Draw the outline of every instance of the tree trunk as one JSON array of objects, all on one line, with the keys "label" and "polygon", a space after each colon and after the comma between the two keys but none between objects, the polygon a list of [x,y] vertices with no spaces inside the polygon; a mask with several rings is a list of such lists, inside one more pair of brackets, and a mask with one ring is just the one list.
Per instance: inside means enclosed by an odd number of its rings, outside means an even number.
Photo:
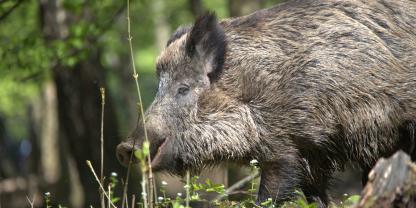
[{"label": "tree trunk", "polygon": [[[69,200],[72,193],[68,193],[68,186],[77,183],[73,181],[68,181],[69,177],[68,171],[61,171],[63,170],[67,170],[67,149],[61,143],[58,136],[59,130],[58,126],[57,103],[57,99],[55,83],[50,79],[43,84],[42,92],[39,98],[32,103],[29,111],[30,123],[30,138],[32,145],[32,151],[29,164],[30,164],[29,173],[37,175],[37,186],[30,186],[29,195],[34,195],[39,191],[43,193],[50,192],[53,196],[52,204],[58,204],[73,205]],[[28,178],[28,184],[33,181],[29,176]]]},{"label": "tree trunk", "polygon": [[[62,138],[68,141],[70,151],[75,159],[76,163],[84,190],[86,203],[96,205],[98,204],[98,186],[91,172],[84,162],[90,159],[98,174],[100,159],[100,145],[99,141],[100,135],[100,106],[99,87],[105,85],[97,83],[103,83],[103,78],[100,74],[100,67],[97,67],[98,62],[96,53],[88,62],[79,64],[73,69],[68,69],[60,68],[54,70],[54,78],[57,85],[59,105],[59,118],[61,126]],[[115,148],[119,141],[116,122],[110,99],[106,99],[106,103],[104,136],[105,134],[104,151],[105,162],[104,167],[106,175],[109,175],[110,171],[114,171],[120,174],[124,171],[115,159]]]},{"label": "tree trunk", "polygon": [[3,167],[6,163],[6,147],[6,131],[4,118],[0,114],[0,180],[7,177],[7,175],[5,171],[4,172],[5,168]]},{"label": "tree trunk", "polygon": [[[101,114],[100,87],[106,87],[103,68],[100,62],[100,47],[96,45],[90,47],[89,56],[85,59],[80,61],[72,67],[65,66],[58,64],[52,68],[53,80],[56,86],[58,103],[58,119],[59,123],[60,143],[68,145],[68,150],[74,159],[75,163],[83,189],[85,200],[83,207],[90,205],[98,208],[99,202],[99,196],[98,185],[85,161],[90,159],[98,175],[100,167],[100,122]],[[71,18],[73,14],[66,11],[63,7],[61,0],[40,0],[40,12],[43,32],[46,41],[61,40],[67,38],[70,25],[70,19],[74,20],[78,18]],[[110,172],[116,172],[120,175],[125,175],[124,170],[119,164],[115,156],[115,148],[119,141],[118,129],[111,99],[107,93],[106,99],[104,137],[104,175],[110,176]],[[84,44],[93,44],[88,42]]]},{"label": "tree trunk", "polygon": [[60,161],[58,137],[58,123],[56,93],[55,83],[49,81],[44,84],[43,94],[42,98],[43,98],[40,108],[42,113],[41,117],[42,125],[40,125],[40,141],[41,156],[41,166],[43,177],[46,182],[50,184],[56,183],[59,179],[61,174]]},{"label": "tree trunk", "polygon": [[369,180],[362,193],[359,203],[356,207],[359,208],[377,208],[400,207],[416,207],[416,164],[411,162],[410,156],[401,151],[399,151],[388,159],[380,159],[369,174]]}]

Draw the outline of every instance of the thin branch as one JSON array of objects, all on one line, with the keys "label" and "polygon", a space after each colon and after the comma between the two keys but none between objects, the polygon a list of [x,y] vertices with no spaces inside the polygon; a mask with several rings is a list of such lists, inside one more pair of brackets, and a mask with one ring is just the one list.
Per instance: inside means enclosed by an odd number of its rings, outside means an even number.
[{"label": "thin branch", "polygon": [[186,173],[186,206],[184,207],[189,208],[190,208],[189,204],[190,198],[190,173],[188,170]]},{"label": "thin branch", "polygon": [[226,188],[225,194],[219,196],[214,200],[221,200],[227,196],[231,193],[238,189],[242,188],[243,186],[258,177],[259,177],[259,172],[254,173],[256,174],[252,174],[248,176],[247,176],[239,181],[235,183],[227,189]]},{"label": "thin branch", "polygon": [[132,208],[135,208],[135,196],[133,193],[132,198],[132,203],[131,201],[132,205]]},{"label": "thin branch", "polygon": [[24,1],[22,0],[18,0],[11,8],[1,15],[0,16],[0,22],[4,20],[6,18]]},{"label": "thin branch", "polygon": [[[146,123],[144,116],[144,112],[142,99],[139,82],[138,81],[138,74],[136,69],[132,44],[131,28],[130,19],[130,5],[129,0],[127,0],[127,19],[128,35],[128,39],[130,51],[131,60],[133,72],[133,76],[135,81],[136,86],[139,99],[140,114],[142,117],[142,122],[144,130],[145,142],[149,142],[145,123]],[[149,204],[150,202],[150,207],[153,207],[153,176],[151,162],[150,154],[148,154],[147,157],[147,161],[149,176],[148,175],[149,185],[149,191],[148,195],[150,199]],[[145,175],[144,171],[142,174]],[[145,207],[147,206],[145,203]]]},{"label": "thin branch", "polygon": [[110,204],[111,200],[111,184],[112,183],[108,184],[108,194],[110,199],[108,201],[108,208],[111,208]]},{"label": "thin branch", "polygon": [[33,200],[30,200],[30,199],[27,195],[26,198],[29,203],[31,208],[33,208],[34,207],[35,197],[33,197]]},{"label": "thin branch", "polygon": [[[105,94],[105,88],[101,87],[103,88],[100,88],[101,98],[101,130],[100,134],[101,152],[101,158],[100,181],[103,185],[104,183],[104,120]],[[102,192],[100,194],[101,203],[101,207],[104,208],[105,208],[105,205],[104,196]]]},{"label": "thin branch", "polygon": [[[132,163],[134,155],[134,151],[132,151],[130,155],[128,169],[127,167],[126,180],[123,187],[122,204],[122,208],[124,208],[124,204],[126,204],[126,208],[129,208],[127,195],[127,191],[129,179],[130,174],[131,170]],[[133,140],[133,147],[135,147],[136,141],[137,140]]]},{"label": "thin branch", "polygon": [[93,174],[95,178],[98,183],[101,190],[101,192],[102,190],[104,194],[107,199],[110,200],[110,203],[113,208],[117,208],[111,201],[110,197],[109,197],[104,188],[102,184],[101,184],[99,179],[95,172],[93,167],[90,161],[88,159],[86,162],[88,166]]},{"label": "thin branch", "polygon": [[123,5],[120,6],[116,12],[112,15],[111,19],[107,21],[107,22],[102,25],[97,25],[99,30],[101,30],[101,33],[99,34],[103,34],[106,31],[110,29],[114,24],[115,20],[117,20],[123,13],[126,8],[126,6],[123,2]]},{"label": "thin branch", "polygon": [[[128,169],[127,167],[126,179],[123,187],[122,204],[122,208],[124,208],[125,203],[126,204],[126,208],[129,208],[128,202],[127,191],[129,179],[132,163],[134,152],[133,150],[130,155]],[[133,148],[135,145],[136,139],[135,141],[134,139],[133,144]]]},{"label": "thin branch", "polygon": [[144,207],[144,208],[148,208],[148,202],[147,197],[148,199],[146,188],[146,180],[147,180],[145,171],[142,171],[142,181],[141,183],[142,193],[141,193],[143,201]]}]

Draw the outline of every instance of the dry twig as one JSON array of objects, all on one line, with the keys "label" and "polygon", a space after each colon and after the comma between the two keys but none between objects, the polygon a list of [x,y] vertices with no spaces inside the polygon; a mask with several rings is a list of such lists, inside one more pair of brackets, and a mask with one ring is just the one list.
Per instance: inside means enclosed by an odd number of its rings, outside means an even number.
[{"label": "dry twig", "polygon": [[[145,122],[143,104],[142,99],[139,82],[138,81],[138,74],[136,69],[132,44],[131,28],[130,19],[130,5],[129,0],[127,0],[127,18],[128,36],[128,40],[129,44],[131,61],[132,65],[133,73],[133,77],[135,81],[136,86],[139,100],[139,104],[140,114],[142,117],[142,121],[144,130],[145,142],[146,142],[150,141],[148,140],[147,131],[145,127]],[[149,189],[149,193],[145,193],[144,196],[149,197],[149,202],[150,208],[154,207],[153,206],[153,189],[154,191],[153,182],[153,175],[152,171],[150,153],[147,157],[148,172],[149,172],[148,176],[149,184],[148,182]],[[143,177],[142,186],[144,187],[143,192],[146,192],[146,179],[147,178]],[[147,208],[149,204],[145,203],[144,202],[144,207]],[[143,176],[147,175],[142,169],[142,172]]]},{"label": "dry twig", "polygon": [[[101,87],[103,88],[100,88],[101,98],[101,130],[100,134],[101,152],[101,159],[100,176],[100,180],[101,184],[104,184],[104,173],[103,175],[104,169],[104,115],[105,97],[105,88]],[[102,192],[103,191],[100,191],[101,207],[104,208],[105,208],[105,205],[104,196]]]},{"label": "dry twig", "polygon": [[90,161],[88,159],[86,162],[88,166],[93,174],[95,178],[98,183],[101,190],[104,194],[106,198],[110,201],[111,206],[114,208],[116,208],[116,206],[112,203],[110,198],[107,194],[104,188],[95,172],[93,167]]}]

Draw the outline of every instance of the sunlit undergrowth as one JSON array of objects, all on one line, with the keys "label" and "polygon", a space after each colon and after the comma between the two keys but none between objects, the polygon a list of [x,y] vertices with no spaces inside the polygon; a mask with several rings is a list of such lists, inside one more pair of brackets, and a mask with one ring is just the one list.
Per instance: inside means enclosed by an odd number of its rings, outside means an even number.
[{"label": "sunlit undergrowth", "polygon": [[[248,188],[242,191],[245,196],[237,201],[233,200],[228,200],[227,187],[224,186],[226,185],[213,183],[209,178],[201,182],[198,176],[194,176],[189,179],[188,186],[184,180],[184,192],[177,192],[175,197],[170,197],[167,195],[166,190],[169,186],[168,182],[162,181],[160,187],[158,187],[158,198],[150,205],[148,201],[147,207],[163,208],[167,207],[178,208],[182,208],[193,207],[192,204],[202,204],[209,205],[209,207],[248,207],[265,207],[269,208],[276,207],[273,203],[272,198],[260,204],[256,204],[256,191],[255,187],[258,180],[254,177],[248,183]],[[123,181],[116,173],[112,173],[110,177],[104,177],[107,179],[104,184],[100,185],[101,188],[107,187],[105,207],[121,207],[114,204],[120,204],[122,197],[114,195],[113,191],[116,187],[121,185],[120,181]],[[299,191],[295,191],[296,198],[278,207],[285,208],[313,208],[318,207],[316,204],[307,202],[305,195]],[[329,206],[331,208],[349,208],[354,206],[359,201],[359,196],[355,195],[344,195],[342,201],[337,203],[331,202]],[[129,201],[125,207],[138,207],[140,208],[145,207],[144,200],[137,200],[134,194],[125,201]],[[44,197],[46,207],[51,208],[50,201],[51,193],[47,192]],[[213,200],[208,200],[202,197],[208,193],[216,193],[218,196]],[[190,206],[186,206],[188,199]],[[190,192],[186,192],[187,188]],[[96,195],[99,195],[98,190]],[[58,207],[64,207],[59,205]]]},{"label": "sunlit undergrowth", "polygon": [[[265,207],[269,208],[276,207],[271,198],[264,202],[257,204],[255,195],[257,179],[254,177],[248,182],[250,187],[243,192],[246,196],[237,201],[227,199],[229,190],[222,184],[217,184],[208,179],[202,182],[200,181],[198,176],[194,176],[183,186],[184,190],[190,190],[187,192],[178,192],[175,197],[171,197],[167,196],[166,189],[169,185],[166,181],[162,181],[158,191],[159,196],[151,205],[148,201],[140,200],[136,201],[135,195],[133,195],[128,199],[125,207],[145,207],[144,203],[148,203],[147,207],[163,208],[167,207],[178,208],[190,208],[194,204],[202,204],[209,205],[209,207],[232,207],[245,207],[249,208],[254,207]],[[102,190],[107,186],[107,192],[105,193],[106,199],[105,205],[101,208],[112,207],[121,207],[114,204],[120,204],[122,197],[114,195],[113,190],[120,185],[119,181],[123,180],[115,173],[112,173],[107,179],[103,185],[95,174],[94,170],[92,170],[97,182]],[[308,203],[304,194],[299,191],[295,191],[296,198],[278,207],[285,208],[312,208],[319,207],[314,203]],[[359,196],[355,195],[349,196],[345,194],[343,199],[340,203],[331,202],[329,205],[330,208],[349,208],[354,206],[359,200]],[[53,208],[50,204],[51,193],[47,192],[44,196],[45,204],[47,208]],[[203,196],[208,193],[216,193],[218,196],[213,200],[204,199]],[[63,208],[64,206],[58,205],[59,208]],[[252,169],[257,171],[257,167]],[[101,193],[97,192],[97,196]],[[190,205],[186,206],[189,202]]]}]

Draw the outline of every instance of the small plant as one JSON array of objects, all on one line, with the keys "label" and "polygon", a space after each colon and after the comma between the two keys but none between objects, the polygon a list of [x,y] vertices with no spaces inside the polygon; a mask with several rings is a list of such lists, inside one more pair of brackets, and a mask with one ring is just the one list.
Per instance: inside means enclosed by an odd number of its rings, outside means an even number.
[{"label": "small plant", "polygon": [[201,200],[199,191],[200,192],[215,193],[222,195],[225,193],[225,186],[222,184],[217,184],[213,183],[210,179],[206,179],[205,182],[206,183],[199,183],[197,180],[200,178],[197,176],[195,176],[191,178],[190,190],[191,194],[191,200],[195,201],[200,200]]},{"label": "small plant", "polygon": [[[144,130],[145,142],[143,143],[142,150],[137,150],[140,152],[134,152],[136,158],[139,158],[140,164],[140,168],[142,176],[142,180],[141,184],[142,188],[142,196],[144,208],[153,207],[153,194],[155,191],[153,185],[153,174],[151,164],[151,160],[149,152],[149,139],[147,135],[146,125],[146,119],[142,118],[142,122]],[[133,77],[136,85],[137,93],[139,101],[138,105],[139,109],[139,115],[144,116],[144,111],[141,93],[140,87],[138,79],[139,76],[136,69],[134,55],[133,51],[131,31],[130,16],[130,0],[126,0],[127,12],[126,18],[127,18],[128,41],[129,45],[131,61],[131,66],[133,73]],[[155,200],[157,200],[157,197],[155,193]],[[123,208],[124,206],[124,199],[123,201]],[[128,174],[126,180],[128,180]]]},{"label": "small plant", "polygon": [[111,191],[109,192],[109,196],[111,200],[111,201],[113,204],[117,203],[120,199],[120,197],[118,197],[114,196],[114,190],[117,186],[119,182],[117,177],[118,177],[117,173],[113,172],[112,172],[110,177],[109,178],[109,186]]},{"label": "small plant", "polygon": [[[315,203],[308,203],[308,202],[304,193],[298,190],[295,191],[296,199],[291,203],[289,202],[290,205],[295,205],[294,207],[305,208],[316,208],[319,206]],[[293,207],[294,206],[287,206],[289,207]]]},{"label": "small plant", "polygon": [[[249,195],[249,198],[241,202],[241,206],[246,207],[258,207],[260,206],[256,204],[256,190],[257,192],[256,185],[257,185],[256,181],[256,177],[252,177],[250,181],[250,187],[247,191]],[[254,159],[249,162],[251,171],[250,171],[252,175],[256,175],[258,174],[259,164],[258,160]],[[265,203],[265,205],[261,205],[264,206],[268,206],[268,199]]]},{"label": "small plant", "polygon": [[51,195],[50,192],[46,192],[44,195],[45,203],[46,208],[52,208],[51,203],[50,205],[51,201],[50,203],[51,200],[50,199]]},{"label": "small plant", "polygon": [[[200,202],[205,202],[220,208],[241,207],[245,208],[254,207],[258,207],[275,208],[274,200],[270,198],[263,202],[257,205],[255,195],[257,182],[256,179],[258,174],[259,164],[257,160],[250,161],[251,171],[251,178],[245,182],[251,184],[247,192],[249,197],[240,201],[235,201],[223,200],[229,191],[225,187],[223,184],[217,184],[208,179],[203,182],[199,182],[199,176],[189,177],[184,187],[188,194],[184,198],[182,193],[177,193],[176,197],[172,198],[168,197],[166,191],[166,187],[168,187],[168,183],[164,181],[161,182],[160,190],[161,196],[157,197],[155,202],[151,203],[151,207],[160,208],[168,207],[177,208],[185,208],[190,207],[187,199],[189,195],[189,201]],[[318,207],[316,203],[308,203],[307,199],[303,192],[299,191],[295,191],[295,198],[291,201],[285,203],[279,207],[286,208],[314,208]],[[107,180],[108,182],[108,192],[103,192],[108,203],[108,207],[117,207],[113,205],[121,199],[118,197],[114,196],[113,190],[115,189],[119,182],[117,173],[113,172]],[[332,203],[328,207],[335,208],[352,208],[358,201],[360,196],[354,195],[349,196],[350,195],[345,194],[342,201],[338,204]],[[142,193],[143,199],[136,204],[134,195],[132,199],[131,207],[135,207],[135,205],[140,205],[137,207],[145,207],[146,202],[150,207],[150,202],[146,201],[148,192],[144,189]],[[146,160],[147,154],[149,154],[148,149],[144,145],[144,148],[134,152],[135,157],[142,162]],[[222,196],[212,201],[208,201],[202,197],[204,193],[216,193]],[[87,160],[87,165],[90,167],[93,174],[101,189],[104,190],[103,185],[101,183],[94,170],[91,163]],[[44,196],[46,208],[52,208],[50,199],[51,195],[48,191]],[[145,165],[140,168],[145,168],[148,166]],[[57,208],[63,208],[60,204]]]},{"label": "small plant", "polygon": [[[257,172],[258,172],[258,168],[259,162],[255,159],[254,159],[250,161],[251,173],[254,174]],[[250,187],[249,192],[252,196],[253,202],[255,199],[255,194],[256,190],[255,188],[256,182],[254,177],[251,181],[251,189]]]},{"label": "small plant", "polygon": [[162,181],[161,183],[160,190],[161,194],[162,192],[162,196],[159,196],[157,199],[156,206],[159,207],[169,207],[169,206],[171,203],[173,207],[173,201],[177,201],[175,200],[170,199],[172,198],[167,197],[165,187],[169,184],[165,181]]},{"label": "small plant", "polygon": [[268,198],[268,199],[260,204],[262,207],[274,207],[273,201],[272,198]]},{"label": "small plant", "polygon": [[358,202],[360,198],[360,196],[358,195],[352,195],[344,194],[342,200],[338,205],[334,203],[331,203],[330,207],[337,208],[345,208],[354,207]]}]

